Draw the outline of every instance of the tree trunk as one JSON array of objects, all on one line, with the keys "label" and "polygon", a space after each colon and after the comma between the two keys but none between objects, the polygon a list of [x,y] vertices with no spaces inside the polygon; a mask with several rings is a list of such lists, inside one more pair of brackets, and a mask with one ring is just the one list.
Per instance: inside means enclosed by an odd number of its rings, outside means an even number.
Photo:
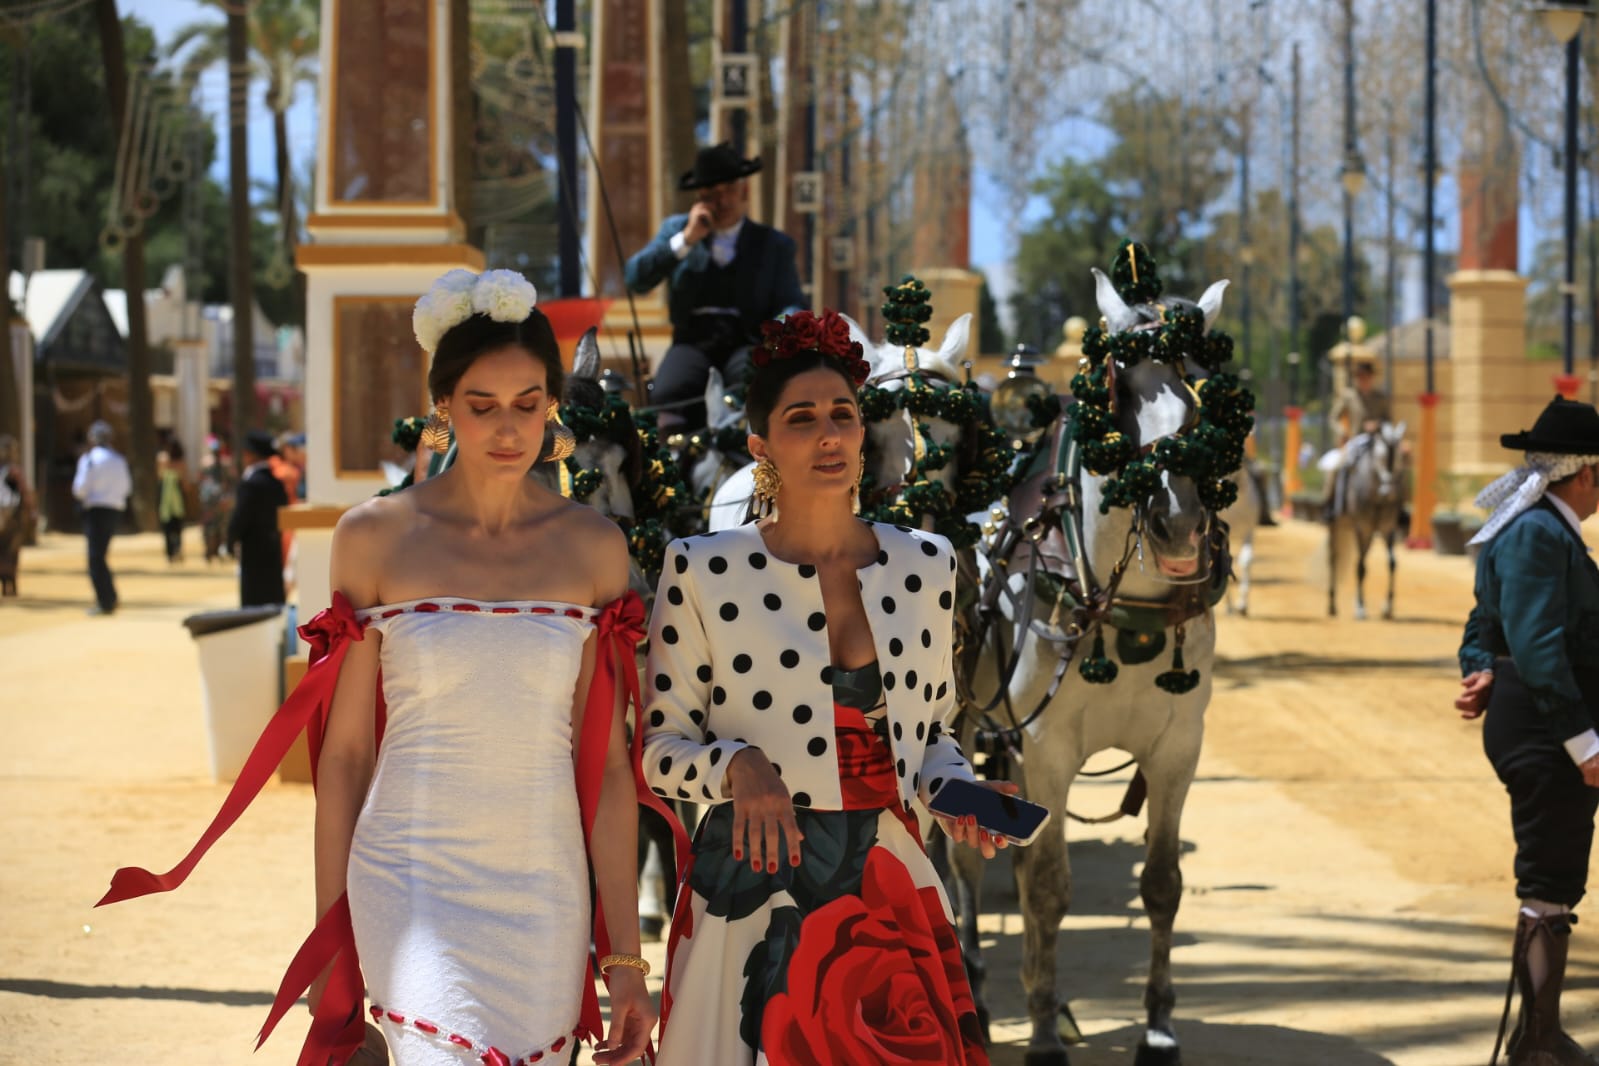
[{"label": "tree trunk", "polygon": [[258,427],[256,421],[253,327],[253,269],[250,244],[250,218],[247,127],[248,60],[247,18],[241,5],[229,8],[227,27],[229,84],[230,271],[230,291],[233,314],[234,368],[231,438],[236,462],[242,457],[245,432]]},{"label": "tree trunk", "polygon": [[[122,266],[128,318],[127,363],[130,440],[126,444],[133,482],[134,519],[141,530],[155,530],[157,523],[156,439],[153,418],[150,359],[144,297],[146,272],[142,232],[129,232],[122,246]],[[119,151],[122,138],[130,133],[126,122],[128,79],[124,40],[116,0],[97,0],[96,10],[108,99]],[[121,215],[120,204],[114,209]]]}]

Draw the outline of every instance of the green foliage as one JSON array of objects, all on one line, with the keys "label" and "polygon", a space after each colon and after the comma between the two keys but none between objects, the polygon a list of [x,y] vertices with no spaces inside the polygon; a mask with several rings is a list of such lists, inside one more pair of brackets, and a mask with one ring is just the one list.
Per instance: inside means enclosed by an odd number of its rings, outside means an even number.
[{"label": "green foliage", "polygon": [[885,334],[888,343],[918,348],[928,343],[931,335],[923,325],[931,316],[930,294],[924,283],[907,273],[896,286],[884,286],[885,301],[880,310],[888,324]]},{"label": "green foliage", "polygon": [[[20,265],[20,243],[26,235],[44,238],[49,269],[87,269],[105,288],[123,288],[121,254],[106,254],[99,245],[114,182],[115,150],[99,47],[85,45],[98,40],[93,8],[81,8],[58,17],[33,23],[30,30],[31,112],[22,114],[17,94],[19,51],[0,48],[0,100],[27,128],[30,166],[26,206],[15,192],[9,206],[13,268]],[[187,95],[159,70],[153,76],[171,106],[166,112],[169,134],[180,145],[191,132],[198,140],[198,191],[202,229],[193,235],[200,268],[187,279],[191,297],[210,303],[227,302],[229,238],[226,192],[208,175],[219,146],[209,116],[186,104]],[[183,184],[174,183],[144,226],[148,282],[157,285],[168,266],[184,263]],[[300,324],[304,315],[291,283],[273,287],[264,280],[278,236],[267,207],[253,215],[252,249],[256,280],[255,295],[269,319],[278,324]],[[128,17],[124,29],[130,71],[155,69],[158,56],[154,35],[142,22]],[[20,166],[22,129],[0,125],[6,155]]]},{"label": "green foliage", "polygon": [[977,354],[1000,354],[1009,350],[1009,346],[987,278],[978,272],[983,279],[979,290],[978,335],[978,343]]}]

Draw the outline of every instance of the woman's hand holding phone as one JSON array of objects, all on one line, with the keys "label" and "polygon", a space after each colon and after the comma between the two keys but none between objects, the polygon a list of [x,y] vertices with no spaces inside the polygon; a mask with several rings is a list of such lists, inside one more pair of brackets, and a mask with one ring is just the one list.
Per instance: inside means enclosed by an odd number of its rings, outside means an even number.
[{"label": "woman's hand holding phone", "polygon": [[[929,808],[945,833],[958,843],[969,845],[980,850],[985,859],[992,859],[998,851],[1007,848],[1010,844],[1008,837],[991,833],[979,825],[977,816],[973,814],[957,815],[942,813],[934,807]],[[984,788],[1002,795],[1013,796],[1019,792],[1019,787],[1015,783],[1004,781],[975,782],[976,787]],[[952,781],[945,785],[946,789],[956,786],[957,782]]]}]

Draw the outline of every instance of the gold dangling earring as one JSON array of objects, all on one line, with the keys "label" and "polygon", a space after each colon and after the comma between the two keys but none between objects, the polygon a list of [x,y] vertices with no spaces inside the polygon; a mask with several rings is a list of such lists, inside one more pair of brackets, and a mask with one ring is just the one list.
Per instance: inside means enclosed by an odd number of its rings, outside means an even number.
[{"label": "gold dangling earring", "polygon": [[420,438],[420,444],[441,455],[448,452],[451,441],[450,422],[447,409],[437,403],[424,425]]},{"label": "gold dangling earring", "polygon": [[559,402],[552,400],[548,406],[547,417],[552,432],[552,444],[551,455],[544,461],[560,463],[574,453],[576,444],[575,433],[561,421],[559,414]]},{"label": "gold dangling earring", "polygon": [[769,519],[773,522],[778,521],[777,495],[782,485],[778,469],[764,456],[758,463],[754,472],[753,512],[757,520]]},{"label": "gold dangling earring", "polygon": [[862,457],[858,469],[856,481],[851,491],[851,513],[857,516],[861,513],[861,489],[864,473],[864,457]]}]

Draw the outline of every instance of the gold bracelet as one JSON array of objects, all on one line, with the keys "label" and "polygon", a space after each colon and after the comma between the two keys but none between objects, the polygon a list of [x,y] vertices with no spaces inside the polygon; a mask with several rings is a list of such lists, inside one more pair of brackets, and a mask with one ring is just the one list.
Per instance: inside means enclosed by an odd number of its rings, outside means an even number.
[{"label": "gold bracelet", "polygon": [[599,960],[599,969],[603,972],[614,966],[621,966],[630,967],[641,971],[642,975],[647,977],[651,972],[651,967],[648,961],[639,955],[627,954],[610,954]]}]

